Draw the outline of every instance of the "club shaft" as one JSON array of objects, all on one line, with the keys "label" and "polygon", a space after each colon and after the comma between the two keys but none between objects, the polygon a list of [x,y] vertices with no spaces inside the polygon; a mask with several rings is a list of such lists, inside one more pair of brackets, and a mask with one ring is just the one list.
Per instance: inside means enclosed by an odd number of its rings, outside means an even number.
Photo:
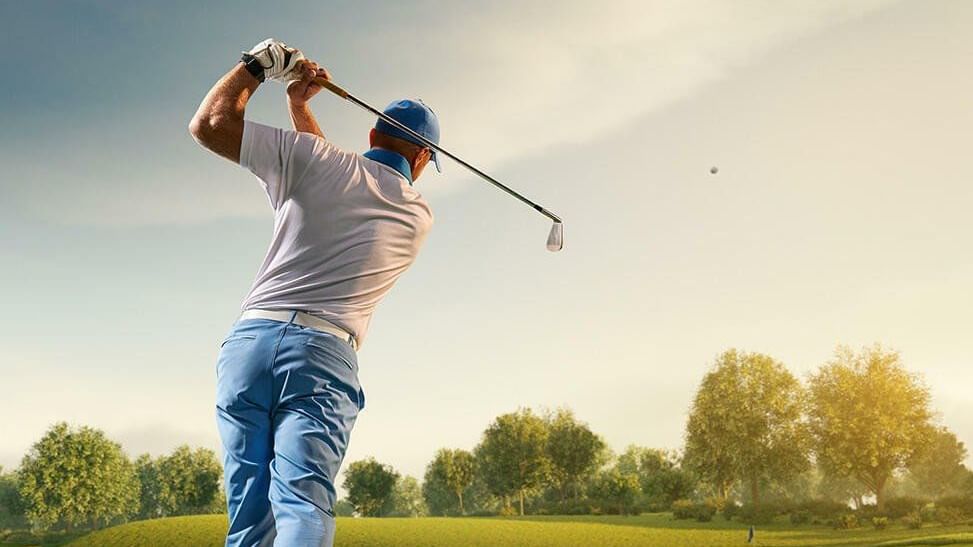
[{"label": "club shaft", "polygon": [[497,187],[526,204],[553,221],[558,223],[562,222],[559,216],[551,212],[520,194],[469,163],[463,160],[382,112],[356,97],[337,85],[329,81],[317,78],[315,82],[321,84],[334,93],[382,119],[397,128],[412,136],[424,145],[448,157]]}]

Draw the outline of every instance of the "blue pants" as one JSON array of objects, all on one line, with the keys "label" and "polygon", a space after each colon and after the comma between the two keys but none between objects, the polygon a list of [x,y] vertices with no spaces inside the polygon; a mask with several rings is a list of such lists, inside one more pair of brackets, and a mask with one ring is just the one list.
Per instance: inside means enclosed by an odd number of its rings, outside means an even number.
[{"label": "blue pants", "polygon": [[364,394],[359,385],[356,353],[350,345],[334,336],[294,324],[293,314],[289,323],[257,318],[237,321],[222,344],[217,364],[217,423],[224,450],[224,472],[229,518],[226,546],[332,546],[335,529],[333,507],[336,500],[335,481],[358,413],[364,406]]}]

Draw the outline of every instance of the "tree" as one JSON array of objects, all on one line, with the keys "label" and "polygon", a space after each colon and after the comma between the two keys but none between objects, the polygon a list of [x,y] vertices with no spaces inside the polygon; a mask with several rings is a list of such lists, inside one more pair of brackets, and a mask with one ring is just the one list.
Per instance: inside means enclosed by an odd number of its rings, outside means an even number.
[{"label": "tree", "polygon": [[225,500],[221,491],[222,467],[213,451],[205,448],[192,449],[185,445],[177,447],[171,454],[152,459],[148,454],[141,455],[135,463],[140,485],[140,515],[144,518],[151,518],[195,514],[218,513],[225,511]]},{"label": "tree", "polygon": [[418,517],[428,515],[428,510],[423,499],[421,488],[418,482],[414,477],[408,476],[404,476],[399,478],[393,491],[390,514],[392,516]]},{"label": "tree", "polygon": [[879,510],[884,509],[886,487],[895,472],[904,468],[928,445],[932,433],[929,391],[917,377],[904,369],[898,353],[884,350],[878,345],[856,354],[846,347],[839,347],[834,358],[810,378],[810,423],[814,438],[816,459],[825,473],[839,477],[853,477],[874,493]]},{"label": "tree", "polygon": [[640,487],[650,507],[657,510],[670,507],[674,501],[691,497],[696,488],[696,480],[692,473],[682,468],[678,454],[672,451],[648,448],[632,445],[627,448],[625,452],[618,457],[617,468],[624,473],[636,475],[639,479]]},{"label": "tree", "polygon": [[369,517],[382,516],[390,509],[395,486],[399,478],[399,474],[390,466],[379,463],[373,457],[351,463],[346,471],[343,486],[348,493],[348,499],[360,515]]},{"label": "tree", "polygon": [[785,480],[768,481],[761,489],[761,499],[774,504],[792,502],[797,503],[809,501],[815,499],[815,491],[820,483],[820,476],[816,467],[811,467],[803,472],[792,476]]},{"label": "tree", "polygon": [[222,466],[212,450],[204,448],[192,449],[184,444],[163,460],[161,467],[162,475],[169,485],[169,489],[175,500],[173,515],[222,512],[223,506],[220,488],[222,480]]},{"label": "tree", "polygon": [[865,504],[864,498],[869,494],[869,490],[859,481],[849,476],[837,476],[832,473],[821,471],[821,479],[817,486],[816,491],[818,496],[830,500],[846,504],[850,501],[856,509],[862,508]]},{"label": "tree", "polygon": [[604,463],[606,445],[602,439],[590,429],[586,423],[579,422],[570,409],[558,409],[555,413],[547,418],[548,428],[547,456],[550,463],[550,478],[558,490],[561,501],[565,501],[567,488],[572,487],[574,500],[578,498],[578,487],[585,477],[593,473]]},{"label": "tree", "polygon": [[[463,450],[440,449],[427,467],[423,489],[423,495],[429,505],[431,511],[442,514],[452,508],[452,495],[457,500],[460,514],[465,514],[464,493],[472,484],[474,479],[475,459],[470,452]],[[444,491],[450,493],[450,499],[444,500],[434,499]]]},{"label": "tree", "polygon": [[914,483],[916,488],[920,494],[938,498],[950,493],[960,493],[962,484],[969,472],[963,463],[967,456],[967,451],[963,443],[959,441],[955,434],[943,426],[935,430],[928,446],[909,465],[909,480]]},{"label": "tree", "polygon": [[763,354],[739,352],[731,349],[719,356],[714,367],[704,378],[693,402],[687,426],[687,436],[684,460],[693,471],[713,485],[720,499],[725,500],[733,483],[738,480],[746,481],[754,504],[759,504],[760,484],[765,481],[788,479],[808,468],[808,436],[803,419],[805,395],[799,382],[782,364]]},{"label": "tree", "polygon": [[333,510],[334,516],[349,517],[355,516],[354,515],[355,508],[353,504],[346,499],[343,498],[336,501]]},{"label": "tree", "polygon": [[166,516],[167,508],[171,505],[168,499],[168,493],[160,476],[159,465],[149,454],[142,454],[136,460],[134,464],[139,483],[140,491],[139,497],[140,501],[139,517],[143,519],[150,519]]},{"label": "tree", "polygon": [[19,494],[18,477],[15,472],[4,472],[3,467],[0,465],[0,529],[7,528],[18,528],[23,526],[24,507]]},{"label": "tree", "polygon": [[509,507],[509,496],[518,495],[520,504],[520,514],[524,515],[524,499],[528,491],[540,487],[547,475],[550,466],[547,454],[548,429],[543,419],[532,413],[530,409],[523,409],[516,412],[499,416],[484,432],[480,444],[474,449],[478,471],[483,477],[491,493],[504,499],[505,507]]},{"label": "tree", "polygon": [[55,525],[62,525],[70,529],[81,526],[98,526],[125,520],[138,511],[138,480],[133,466],[117,443],[110,440],[100,431],[88,427],[72,428],[64,422],[52,426],[40,441],[34,444],[23,460],[20,469],[20,496],[23,501],[26,515],[32,526],[38,529],[46,529]]},{"label": "tree", "polygon": [[427,465],[422,486],[422,494],[431,515],[443,516],[459,512],[458,498],[450,489],[446,481],[445,463],[438,453],[436,457]]},{"label": "tree", "polygon": [[170,505],[168,515],[181,515],[220,512],[221,507],[220,488],[222,473],[222,467],[213,451],[205,448],[192,449],[184,444],[174,450],[170,455],[159,459],[159,472],[168,492]]},{"label": "tree", "polygon": [[600,472],[594,481],[593,492],[595,497],[612,506],[623,516],[630,513],[640,492],[639,478],[636,473],[624,472],[616,465],[610,469]]},{"label": "tree", "polygon": [[474,477],[475,460],[471,452],[458,449],[447,454],[445,462],[445,482],[452,492],[455,493],[458,499],[461,514],[465,514],[465,509],[463,495],[464,491],[472,485]]}]

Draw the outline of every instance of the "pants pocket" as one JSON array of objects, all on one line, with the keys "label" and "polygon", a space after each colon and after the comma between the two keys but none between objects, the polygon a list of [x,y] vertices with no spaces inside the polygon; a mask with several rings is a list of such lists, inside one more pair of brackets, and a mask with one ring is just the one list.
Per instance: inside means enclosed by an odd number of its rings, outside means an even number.
[{"label": "pants pocket", "polygon": [[328,334],[312,336],[306,339],[304,344],[308,361],[313,367],[319,367],[320,373],[334,378],[342,391],[357,407],[359,411],[364,407],[364,393],[359,383],[358,376],[357,357],[348,343]]},{"label": "pants pocket", "polygon": [[222,341],[216,364],[216,375],[219,376],[224,364],[240,357],[256,339],[256,334],[231,334]]},{"label": "pants pocket", "polygon": [[235,334],[231,335],[224,339],[220,346],[222,348],[228,344],[238,341],[249,340],[254,340],[257,336],[254,334]]}]

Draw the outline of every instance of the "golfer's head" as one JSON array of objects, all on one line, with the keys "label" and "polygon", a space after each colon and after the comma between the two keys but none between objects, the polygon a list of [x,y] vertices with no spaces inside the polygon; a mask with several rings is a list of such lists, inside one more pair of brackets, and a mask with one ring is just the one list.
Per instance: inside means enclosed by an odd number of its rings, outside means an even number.
[{"label": "golfer's head", "polygon": [[[371,145],[392,150],[404,156],[409,162],[412,168],[413,180],[418,179],[426,165],[431,160],[436,164],[437,170],[441,171],[437,153],[412,135],[380,118],[371,133]],[[386,115],[438,146],[440,134],[438,118],[431,108],[418,99],[402,99],[391,103],[384,111]]]}]

